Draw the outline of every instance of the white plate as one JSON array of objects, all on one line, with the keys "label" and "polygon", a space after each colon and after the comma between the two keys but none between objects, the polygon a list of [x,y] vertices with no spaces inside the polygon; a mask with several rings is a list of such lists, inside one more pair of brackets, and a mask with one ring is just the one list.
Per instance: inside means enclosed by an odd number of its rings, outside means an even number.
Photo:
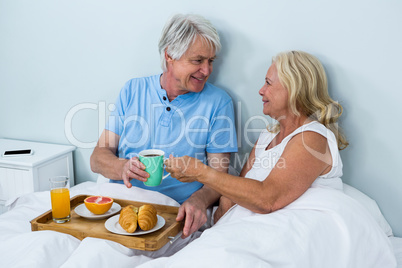
[{"label": "white plate", "polygon": [[129,233],[124,230],[119,223],[119,216],[121,215],[116,215],[106,220],[105,225],[106,229],[114,233],[124,235],[130,235],[132,236],[141,235],[154,232],[162,228],[165,224],[165,219],[162,217],[158,215],[157,216],[158,221],[154,228],[151,229],[147,231],[140,230],[139,225],[134,233]]},{"label": "white plate", "polygon": [[81,204],[75,208],[75,211],[79,216],[90,219],[94,219],[94,220],[107,218],[117,213],[121,210],[121,206],[117,203],[113,202],[112,207],[106,213],[99,215],[95,214],[91,212],[86,208],[85,204]]}]

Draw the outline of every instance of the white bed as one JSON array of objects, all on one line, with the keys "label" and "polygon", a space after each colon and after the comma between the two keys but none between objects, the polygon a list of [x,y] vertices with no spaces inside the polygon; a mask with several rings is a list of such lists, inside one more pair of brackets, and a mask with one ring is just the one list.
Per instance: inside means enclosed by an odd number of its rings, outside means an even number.
[{"label": "white bed", "polygon": [[[215,226],[195,235],[193,241],[179,239],[172,245],[168,244],[159,251],[145,253],[130,249],[111,241],[94,238],[86,238],[81,241],[69,235],[52,231],[42,231],[32,232],[30,221],[42,213],[50,209],[50,195],[48,191],[28,194],[8,202],[9,211],[0,216],[0,267],[182,267],[352,267],[402,267],[402,238],[393,237],[391,228],[381,213],[375,201],[352,187],[344,184],[344,193],[334,190],[319,188],[312,188],[292,204],[277,212],[265,215],[251,213],[240,207],[233,208]],[[106,195],[116,198],[178,206],[177,202],[164,195],[136,188],[127,189],[124,185],[103,183],[85,182],[71,188],[71,196],[82,194],[97,194]]]}]

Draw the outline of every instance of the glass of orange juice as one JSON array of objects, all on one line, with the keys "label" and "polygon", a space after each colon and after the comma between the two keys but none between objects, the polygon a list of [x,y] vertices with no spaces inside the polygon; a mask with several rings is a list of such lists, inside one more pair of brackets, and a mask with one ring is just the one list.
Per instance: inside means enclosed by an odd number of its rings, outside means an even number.
[{"label": "glass of orange juice", "polygon": [[65,176],[58,176],[50,178],[50,190],[52,209],[52,217],[54,222],[59,223],[64,223],[70,221],[70,194],[69,190],[70,186],[69,178]]}]

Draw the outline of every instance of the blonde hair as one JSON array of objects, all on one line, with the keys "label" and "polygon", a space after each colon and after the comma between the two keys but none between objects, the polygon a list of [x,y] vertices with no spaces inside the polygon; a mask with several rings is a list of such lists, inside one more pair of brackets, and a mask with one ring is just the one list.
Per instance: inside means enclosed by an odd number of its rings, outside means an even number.
[{"label": "blonde hair", "polygon": [[339,150],[345,149],[349,144],[337,122],[343,111],[342,106],[330,97],[328,91],[327,79],[325,71],[322,65],[318,59],[312,55],[302,51],[290,51],[277,54],[272,61],[276,66],[278,72],[278,76],[281,83],[288,91],[289,99],[289,106],[292,112],[298,117],[301,113],[306,116],[321,123],[334,133],[337,139]]}]

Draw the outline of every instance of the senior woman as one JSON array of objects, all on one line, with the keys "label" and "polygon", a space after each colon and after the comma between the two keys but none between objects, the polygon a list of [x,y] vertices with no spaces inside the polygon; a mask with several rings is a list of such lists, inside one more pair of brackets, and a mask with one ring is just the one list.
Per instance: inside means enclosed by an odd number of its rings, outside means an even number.
[{"label": "senior woman", "polygon": [[235,203],[253,212],[260,213],[270,213],[285,207],[306,192],[308,188],[314,184],[318,184],[337,189],[342,189],[342,164],[338,150],[346,148],[348,144],[337,123],[342,111],[342,106],[330,98],[328,91],[326,74],[323,67],[317,58],[305,52],[299,51],[281,52],[274,57],[266,75],[264,84],[259,91],[263,104],[263,113],[279,122],[274,126],[270,126],[261,133],[249,156],[248,160],[242,170],[239,177],[221,173],[205,165],[198,160],[187,156],[176,158],[171,157],[166,162],[166,169],[172,176],[183,182],[198,181],[222,194],[221,202],[215,216],[215,222]]}]

